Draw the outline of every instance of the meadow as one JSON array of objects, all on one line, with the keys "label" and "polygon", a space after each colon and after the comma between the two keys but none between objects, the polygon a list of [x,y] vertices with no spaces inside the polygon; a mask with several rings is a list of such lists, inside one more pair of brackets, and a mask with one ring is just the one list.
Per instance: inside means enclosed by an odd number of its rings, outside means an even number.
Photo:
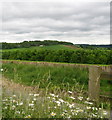
[{"label": "meadow", "polygon": [[2,113],[2,118],[98,118],[109,118],[110,114],[109,109],[108,110],[104,108],[104,102],[103,104],[102,102],[100,107],[96,107],[93,103],[89,101],[89,98],[86,98],[80,95],[78,96],[74,96],[74,93],[71,91],[66,92],[66,94],[59,91],[58,91],[57,95],[56,93],[52,93],[42,94],[42,92],[36,92],[34,93],[30,92],[29,94],[24,92],[24,95],[18,94],[17,94],[13,91],[14,92],[8,91],[7,93],[7,91],[4,87],[3,92],[4,93],[3,95],[2,104],[3,102],[2,108],[3,106]]},{"label": "meadow", "polygon": [[[2,68],[3,80],[6,81],[5,78],[9,82],[7,86],[3,85],[3,109],[2,113],[3,118],[108,118],[109,116],[110,104],[109,100],[104,101],[101,99],[99,104],[97,106],[92,102],[90,102],[87,94],[88,86],[88,69],[86,68],[75,68],[71,66],[63,66],[55,65],[57,66],[48,65],[44,65],[36,64],[38,65],[28,64],[23,64],[8,62],[10,63],[3,63]],[[107,83],[102,83],[103,90],[105,91],[105,86],[109,85]],[[10,87],[9,88],[11,82],[12,83],[14,84]]]},{"label": "meadow", "polygon": [[[49,46],[38,46],[34,47],[33,45],[33,47],[25,48],[17,48],[9,49],[5,49],[1,50],[2,52],[15,51],[22,51],[25,50],[23,51],[28,50],[32,50],[30,51],[35,50],[45,50],[43,49],[48,50],[74,50],[77,48],[75,47],[68,47],[65,45],[51,45]],[[81,48],[80,47],[80,49],[81,49]]]},{"label": "meadow", "polygon": [[4,70],[3,75],[8,78],[13,80],[15,82],[26,85],[31,86],[41,85],[40,86],[40,88],[46,88],[47,86],[51,88],[49,89],[54,89],[54,87],[59,87],[61,89],[66,88],[67,90],[68,86],[71,91],[73,86],[74,88],[74,84],[79,82],[81,85],[85,85],[85,88],[88,83],[88,70],[85,68],[77,68],[66,66],[57,66],[59,65],[53,66],[42,64],[33,65],[27,64],[21,64],[9,62],[10,63],[3,63],[2,67],[3,67]]},{"label": "meadow", "polygon": [[[76,47],[72,45],[63,45],[57,44],[59,45],[43,45],[35,46],[27,48],[18,48],[8,49],[4,49],[0,51],[1,56],[3,60],[1,71],[3,84],[2,85],[2,118],[110,118],[110,108],[111,104],[109,99],[104,99],[103,100],[101,96],[98,103],[91,101],[88,97],[88,90],[89,72],[88,67],[75,67],[71,65],[78,64],[84,66],[94,65],[96,64],[100,66],[105,66],[111,64],[111,51],[106,49],[85,49]],[[100,85],[100,95],[106,96],[110,97],[110,91],[112,91],[110,84],[111,82],[107,80],[101,80]],[[25,43],[26,47],[29,46]],[[10,44],[8,47],[10,48]]]}]

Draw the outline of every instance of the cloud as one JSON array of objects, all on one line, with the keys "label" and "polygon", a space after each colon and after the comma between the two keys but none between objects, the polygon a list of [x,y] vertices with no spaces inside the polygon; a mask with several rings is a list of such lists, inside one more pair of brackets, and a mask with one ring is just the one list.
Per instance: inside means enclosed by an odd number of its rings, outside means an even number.
[{"label": "cloud", "polygon": [[7,3],[3,3],[2,9],[3,15],[2,13],[3,22],[2,24],[3,28],[2,30],[3,38],[5,38],[0,41],[11,42],[18,42],[26,40],[33,40],[38,39],[42,40],[47,39],[51,39],[67,41],[75,43],[96,44],[108,44],[110,43],[109,36],[109,14],[110,16],[109,9],[109,3],[103,2],[86,2],[82,3],[78,2],[9,2],[11,3],[5,2]]}]

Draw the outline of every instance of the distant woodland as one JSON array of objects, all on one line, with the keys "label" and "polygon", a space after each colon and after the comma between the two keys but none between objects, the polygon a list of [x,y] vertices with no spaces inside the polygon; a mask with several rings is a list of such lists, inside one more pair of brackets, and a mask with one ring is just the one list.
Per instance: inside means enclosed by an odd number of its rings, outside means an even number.
[{"label": "distant woodland", "polygon": [[[3,50],[4,51],[0,52],[1,54],[2,52],[1,59],[18,60],[38,61],[42,61],[57,62],[75,63],[88,64],[112,64],[112,56],[111,45],[87,45],[82,44],[74,45],[74,44],[69,42],[65,42],[55,41],[46,40],[44,41],[26,41],[19,43],[2,43],[1,47]],[[70,47],[77,46],[78,49],[73,49],[75,48],[68,50],[70,49],[58,49],[56,50],[52,49],[48,49],[45,47],[43,46],[51,46],[53,45],[66,45]],[[26,48],[23,50],[21,49],[13,50],[13,48]],[[44,49],[35,49],[38,47],[42,47]],[[34,49],[30,48],[34,46],[37,47]],[[11,51],[7,51],[7,49],[11,49]],[[31,49],[26,49],[29,48]]]},{"label": "distant woodland", "polygon": [[[57,41],[47,40],[41,41],[37,40],[35,41],[26,41],[18,43],[8,43],[4,42],[0,43],[0,49],[6,49],[21,48],[27,48],[35,46],[39,46],[43,45],[44,46],[55,45],[75,45],[74,44],[70,42]],[[105,49],[112,49],[112,44],[108,45],[96,45],[82,44],[75,44],[76,47],[77,46],[81,48],[88,49],[104,48]]]},{"label": "distant woodland", "polygon": [[61,44],[62,45],[73,45],[73,43],[67,42],[57,41],[46,40],[42,41],[26,41],[19,43],[5,43],[7,42],[0,43],[1,44],[3,45],[0,45],[2,47],[0,49],[7,49],[20,48],[27,48],[35,46],[39,46],[44,45],[44,46],[55,45]]}]

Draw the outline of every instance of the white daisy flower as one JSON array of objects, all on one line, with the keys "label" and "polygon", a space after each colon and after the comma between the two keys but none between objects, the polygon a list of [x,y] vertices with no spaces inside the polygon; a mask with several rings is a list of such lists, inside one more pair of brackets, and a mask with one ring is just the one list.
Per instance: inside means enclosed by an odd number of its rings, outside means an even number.
[{"label": "white daisy flower", "polygon": [[57,114],[53,112],[52,111],[51,116],[55,116]]}]

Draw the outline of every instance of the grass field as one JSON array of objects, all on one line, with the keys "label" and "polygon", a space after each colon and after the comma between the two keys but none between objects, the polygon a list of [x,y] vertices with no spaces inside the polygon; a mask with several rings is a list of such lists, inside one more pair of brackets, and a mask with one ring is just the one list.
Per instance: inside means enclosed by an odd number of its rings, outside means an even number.
[{"label": "grass field", "polygon": [[[2,117],[5,118],[47,118],[45,119],[50,118],[109,118],[110,114],[109,113],[109,108],[108,110],[104,109],[104,102],[103,104],[102,102],[100,107],[93,106],[95,105],[91,102],[89,102],[88,98],[86,98],[80,95],[81,96],[74,96],[74,94],[72,91],[68,91],[65,93],[63,93],[58,90],[58,93],[52,93],[50,92],[46,94],[43,94],[43,93],[39,91],[34,93],[30,92],[31,93],[25,93],[23,89],[21,93],[20,91],[20,94],[16,94],[15,91],[11,91],[9,90],[3,89],[3,102]],[[23,93],[25,94],[22,94]]]},{"label": "grass field", "polygon": [[[55,88],[53,87],[58,87],[64,89],[62,88],[67,88],[68,85],[71,90],[73,86],[74,88],[74,84],[78,83],[80,85],[84,85],[84,87],[87,91],[88,87],[88,79],[89,81],[88,74],[88,69],[86,68],[75,68],[72,66],[66,66],[65,67],[66,63],[62,65],[61,63],[59,64],[55,64],[55,66],[51,66],[49,65],[53,63],[41,64],[36,64],[38,65],[32,64],[33,65],[27,64],[26,65],[22,64],[14,63],[9,62],[11,63],[5,63],[3,64],[3,68],[4,70],[3,75],[10,79],[13,79],[15,82],[27,85],[34,86],[39,84],[41,88],[46,88],[47,85],[53,89]],[[110,82],[111,81],[105,80],[101,80],[100,84],[101,86],[101,92],[102,94],[106,92],[108,92],[109,93],[111,89]],[[35,61],[34,63],[36,63]],[[21,62],[22,63],[22,60]],[[23,62],[24,63],[24,60]]]},{"label": "grass field", "polygon": [[49,46],[39,46],[27,48],[22,48],[10,49],[0,50],[3,52],[11,51],[15,51],[20,50],[20,51],[27,50],[45,50],[43,49],[52,50],[75,50],[76,48],[75,47],[71,47],[63,45],[53,45]]},{"label": "grass field", "polygon": [[[4,78],[5,77],[8,81],[7,87],[3,87],[3,94],[2,98],[3,102],[3,107],[2,114],[3,118],[108,118],[109,114],[110,104],[108,100],[104,101],[100,101],[100,102],[96,107],[94,103],[93,103],[89,101],[88,95],[86,93],[88,90],[88,69],[86,68],[75,68],[72,66],[66,66],[54,65],[56,66],[37,64],[38,65],[30,64],[23,64],[8,62],[10,63],[3,63],[2,68],[4,69],[0,72],[2,72]],[[107,87],[104,86],[108,86],[108,82],[103,81],[101,84],[101,88],[103,92],[108,91]],[[11,83],[13,83],[11,87],[9,87]],[[30,91],[30,87],[34,89]]]},{"label": "grass field", "polygon": [[68,86],[71,90],[73,86],[74,88],[74,84],[78,82],[83,85],[84,83],[86,86],[88,79],[88,70],[86,69],[79,69],[72,67],[62,66],[58,66],[58,65],[54,67],[53,66],[37,65],[29,65],[9,63],[6,63],[2,65],[4,70],[3,75],[10,79],[12,79],[16,82],[18,82],[26,85],[30,85],[34,86],[39,84],[41,88],[46,88],[46,86],[53,87],[68,88]]}]

